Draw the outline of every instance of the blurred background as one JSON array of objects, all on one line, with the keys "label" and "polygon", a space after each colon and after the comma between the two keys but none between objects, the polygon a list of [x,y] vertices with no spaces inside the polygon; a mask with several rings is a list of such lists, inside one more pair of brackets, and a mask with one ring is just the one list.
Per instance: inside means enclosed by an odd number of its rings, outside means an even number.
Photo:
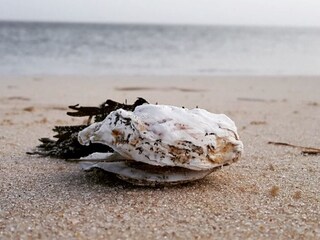
[{"label": "blurred background", "polygon": [[73,0],[65,1],[61,0],[0,0],[0,75],[153,75],[316,75],[320,75],[320,0],[227,0],[223,1],[213,0]]}]

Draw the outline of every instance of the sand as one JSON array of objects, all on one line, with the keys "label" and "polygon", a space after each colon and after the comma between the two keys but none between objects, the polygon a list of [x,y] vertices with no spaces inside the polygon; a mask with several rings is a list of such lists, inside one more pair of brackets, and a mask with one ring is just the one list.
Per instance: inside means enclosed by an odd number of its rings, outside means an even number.
[{"label": "sand", "polygon": [[[0,239],[230,239],[320,239],[320,156],[302,155],[299,149],[268,144],[268,141],[278,141],[305,146],[320,147],[320,77],[315,77],[69,77],[0,77]],[[200,181],[179,186],[154,188],[136,187],[100,173],[90,175],[80,170],[78,164],[56,159],[25,155],[38,143],[37,138],[52,135],[51,128],[55,125],[74,124],[81,123],[84,119],[72,118],[65,115],[66,106],[79,103],[83,105],[97,105],[109,98],[121,101],[133,102],[140,95],[151,102],[184,106],[190,108],[198,106],[216,113],[225,113],[236,122],[245,147],[245,153],[240,161],[212,174]]]}]

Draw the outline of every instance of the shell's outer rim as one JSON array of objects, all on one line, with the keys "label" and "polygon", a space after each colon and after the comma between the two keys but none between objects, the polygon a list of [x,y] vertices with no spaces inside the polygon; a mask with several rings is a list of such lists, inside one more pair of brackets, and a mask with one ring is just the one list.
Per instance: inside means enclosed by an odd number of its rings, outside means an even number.
[{"label": "shell's outer rim", "polygon": [[139,162],[124,160],[118,160],[120,161],[106,162],[84,162],[80,164],[81,168],[85,171],[90,171],[94,169],[100,169],[106,172],[113,174],[120,179],[135,185],[144,186],[150,186],[173,185],[180,184],[189,182],[199,180],[205,177],[214,171],[219,169],[225,165],[229,165],[231,162],[220,165],[212,169],[208,170],[204,170],[198,171],[185,168],[177,167],[163,167],[150,165]]}]

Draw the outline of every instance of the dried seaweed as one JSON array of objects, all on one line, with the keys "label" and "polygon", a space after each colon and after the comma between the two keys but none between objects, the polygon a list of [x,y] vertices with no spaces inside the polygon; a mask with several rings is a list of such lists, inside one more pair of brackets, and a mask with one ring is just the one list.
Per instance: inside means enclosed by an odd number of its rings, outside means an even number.
[{"label": "dried seaweed", "polygon": [[129,111],[133,111],[136,107],[145,103],[149,103],[144,99],[142,98],[138,98],[135,102],[134,104],[130,105],[120,103],[109,99],[98,107],[79,107],[79,104],[73,106],[69,106],[70,109],[75,110],[77,111],[75,112],[67,112],[67,115],[75,117],[82,117],[86,116],[90,118],[89,119],[90,121],[93,116],[95,117],[94,122],[99,122],[105,119],[107,115],[111,112],[121,108],[122,109]]},{"label": "dried seaweed", "polygon": [[268,144],[278,145],[282,146],[286,146],[300,149],[302,154],[316,155],[320,154],[320,150],[319,148],[307,147],[295,145],[287,143],[281,142],[275,142],[269,141]]},{"label": "dried seaweed", "polygon": [[112,151],[112,149],[105,145],[99,144],[91,144],[88,146],[84,146],[79,143],[77,139],[78,133],[88,125],[79,125],[77,126],[55,126],[53,130],[57,134],[53,137],[58,139],[54,140],[47,138],[42,138],[38,140],[42,143],[37,146],[33,152],[28,152],[28,154],[39,154],[37,155],[56,157],[65,159],[78,158],[89,155],[94,152],[105,152]]},{"label": "dried seaweed", "polygon": [[67,115],[75,117],[88,117],[87,125],[63,126],[56,126],[53,128],[54,136],[52,136],[58,140],[54,140],[47,138],[42,138],[38,140],[42,143],[37,146],[35,150],[27,153],[33,155],[38,155],[54,157],[65,159],[79,158],[90,154],[96,152],[114,152],[111,148],[105,145],[95,143],[88,146],[84,146],[79,143],[77,138],[80,131],[87,127],[91,122],[91,120],[94,116],[94,122],[98,122],[104,120],[107,115],[113,111],[121,108],[125,110],[132,111],[138,106],[148,102],[142,98],[138,98],[135,103],[131,105],[119,103],[109,99],[98,107],[83,107],[78,105],[69,106],[70,109],[75,110],[75,112],[67,112]]}]

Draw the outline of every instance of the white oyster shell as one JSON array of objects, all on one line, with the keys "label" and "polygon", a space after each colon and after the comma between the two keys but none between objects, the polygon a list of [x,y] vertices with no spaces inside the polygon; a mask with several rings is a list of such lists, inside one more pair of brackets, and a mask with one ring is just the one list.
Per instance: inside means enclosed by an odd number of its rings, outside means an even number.
[{"label": "white oyster shell", "polygon": [[[208,174],[211,170],[238,160],[243,150],[243,145],[238,136],[236,127],[233,121],[224,114],[214,114],[199,108],[189,110],[189,109],[172,106],[162,105],[145,104],[137,107],[133,112],[120,109],[110,113],[103,122],[95,123],[91,125],[79,133],[78,139],[81,144],[98,143],[106,144],[120,154],[122,161],[127,160],[146,163],[145,164],[163,167],[178,167],[186,170],[188,176],[195,171],[205,171],[202,177]],[[124,164],[120,164],[123,171],[128,165]],[[124,178],[130,178],[130,176],[126,176],[118,172]],[[137,176],[142,174],[136,172],[140,172],[135,170]],[[152,179],[152,170],[151,174],[148,179]],[[108,171],[104,166],[103,168]]]}]

